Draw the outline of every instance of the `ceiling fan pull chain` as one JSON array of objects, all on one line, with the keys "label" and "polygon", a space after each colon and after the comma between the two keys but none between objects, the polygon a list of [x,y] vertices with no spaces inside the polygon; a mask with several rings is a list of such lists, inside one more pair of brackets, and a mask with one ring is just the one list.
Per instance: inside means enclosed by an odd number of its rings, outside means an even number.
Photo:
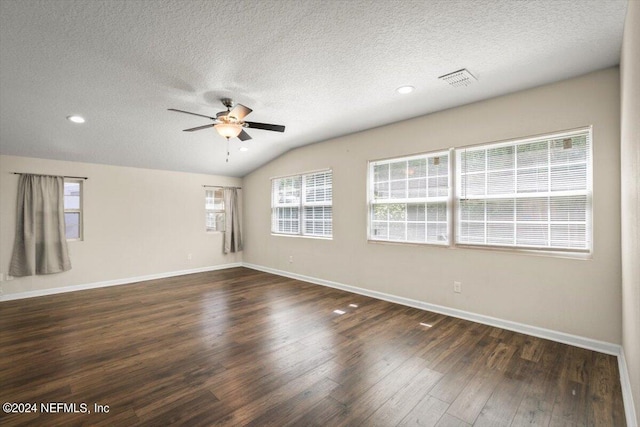
[{"label": "ceiling fan pull chain", "polygon": [[226,163],[230,162],[229,161],[229,154],[230,156],[229,147],[229,139],[227,136],[226,140],[227,138],[227,152]]}]

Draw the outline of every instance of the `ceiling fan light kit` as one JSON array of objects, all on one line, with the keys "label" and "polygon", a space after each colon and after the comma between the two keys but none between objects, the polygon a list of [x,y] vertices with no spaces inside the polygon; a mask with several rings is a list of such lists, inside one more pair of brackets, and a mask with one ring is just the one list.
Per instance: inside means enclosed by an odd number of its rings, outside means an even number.
[{"label": "ceiling fan light kit", "polygon": [[228,139],[237,137],[242,131],[242,127],[240,124],[228,123],[221,123],[214,125],[215,130],[222,136]]},{"label": "ceiling fan light kit", "polygon": [[171,108],[167,110],[202,117],[212,120],[214,123],[187,129],[183,129],[186,133],[213,127],[219,134],[227,140],[227,163],[229,154],[228,143],[231,138],[237,138],[242,141],[246,141],[252,139],[250,135],[243,129],[246,128],[266,130],[280,132],[284,132],[286,126],[246,121],[242,120],[253,110],[241,104],[233,104],[232,98],[224,98],[220,100],[227,109],[226,111],[218,112],[215,117],[208,116],[197,113]]}]

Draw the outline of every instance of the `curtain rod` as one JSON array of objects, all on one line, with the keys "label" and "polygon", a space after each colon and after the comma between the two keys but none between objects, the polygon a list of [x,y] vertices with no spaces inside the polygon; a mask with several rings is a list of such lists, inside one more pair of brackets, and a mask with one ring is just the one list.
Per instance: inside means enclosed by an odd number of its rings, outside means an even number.
[{"label": "curtain rod", "polygon": [[[81,179],[86,180],[90,179],[88,177],[72,176],[63,176],[63,178],[76,179]],[[55,175],[50,175],[44,174],[46,175],[39,174],[25,173],[15,172],[11,172],[12,174],[21,175],[28,174],[32,175],[51,176],[57,176]]]},{"label": "curtain rod", "polygon": [[221,186],[203,185],[203,187],[212,188],[221,188],[238,189],[242,189],[242,187],[232,186],[229,187]]}]

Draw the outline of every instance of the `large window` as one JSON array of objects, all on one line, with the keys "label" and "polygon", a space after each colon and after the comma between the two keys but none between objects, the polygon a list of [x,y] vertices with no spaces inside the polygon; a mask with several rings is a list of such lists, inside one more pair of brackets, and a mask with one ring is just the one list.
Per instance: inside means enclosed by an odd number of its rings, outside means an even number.
[{"label": "large window", "polygon": [[369,240],[424,243],[445,245],[449,244],[450,214],[450,169],[449,152],[440,152],[373,162],[369,163]]},{"label": "large window", "polygon": [[69,179],[65,179],[64,184],[64,206],[65,228],[66,240],[82,240],[83,236],[82,193],[82,180]]},{"label": "large window", "polygon": [[498,246],[548,250],[590,251],[591,247],[591,133],[589,129],[573,132],[532,139],[484,145],[456,150],[456,198],[457,202],[456,243],[467,245]]},{"label": "large window", "polygon": [[211,232],[220,231],[224,231],[225,218],[224,195],[224,189],[222,188],[205,187],[205,230]]},{"label": "large window", "polygon": [[332,171],[323,171],[305,174],[272,179],[272,232],[278,234],[299,235],[321,237],[332,237]]}]

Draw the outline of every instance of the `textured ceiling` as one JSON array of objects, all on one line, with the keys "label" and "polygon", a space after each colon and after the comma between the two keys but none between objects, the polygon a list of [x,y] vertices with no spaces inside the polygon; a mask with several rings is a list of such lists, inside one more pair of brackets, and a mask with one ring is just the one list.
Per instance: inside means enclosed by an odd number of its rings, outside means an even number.
[{"label": "textured ceiling", "polygon": [[[45,158],[237,176],[242,176],[293,147],[579,75],[618,64],[627,0],[419,0],[332,0],[134,1],[0,0],[0,153]],[[208,123],[206,119],[166,111],[173,107],[212,116],[224,109],[218,99],[228,96],[254,110],[247,120],[287,125],[285,134],[250,129],[249,152],[238,152],[240,141],[231,141],[231,162],[225,163],[226,141],[211,129],[188,133],[180,130]],[[436,78],[466,66],[479,80],[467,88],[452,88]],[[74,126],[64,118],[72,114],[84,115],[88,122]],[[407,83],[417,88],[411,95],[398,95],[394,89]]]}]

